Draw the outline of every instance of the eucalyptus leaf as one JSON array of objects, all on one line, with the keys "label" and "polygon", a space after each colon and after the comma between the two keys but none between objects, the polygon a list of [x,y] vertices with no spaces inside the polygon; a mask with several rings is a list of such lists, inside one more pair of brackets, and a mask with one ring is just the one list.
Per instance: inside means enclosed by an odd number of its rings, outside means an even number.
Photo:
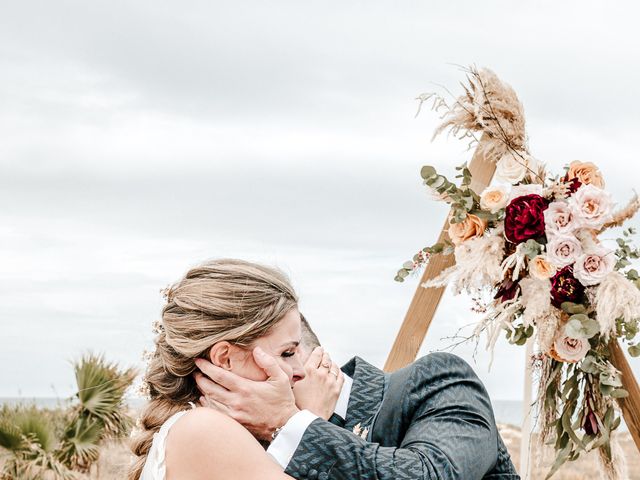
[{"label": "eucalyptus leaf", "polygon": [[629,346],[628,350],[629,354],[633,357],[637,357],[640,356],[640,344],[636,344],[636,345]]},{"label": "eucalyptus leaf", "polygon": [[629,396],[629,395],[628,391],[622,388],[617,388],[611,392],[611,397],[616,398],[625,398]]},{"label": "eucalyptus leaf", "polygon": [[590,318],[584,314],[574,314],[565,327],[565,332],[568,337],[578,339],[589,339],[596,335],[599,331],[599,323],[595,320]]},{"label": "eucalyptus leaf", "polygon": [[587,356],[581,363],[579,367],[583,372],[593,374],[597,373],[599,371],[597,366],[595,362],[596,362],[595,357],[591,356]]},{"label": "eucalyptus leaf", "polygon": [[421,177],[426,180],[432,177],[437,174],[436,170],[434,167],[430,166],[423,166],[421,169]]},{"label": "eucalyptus leaf", "polygon": [[563,302],[561,305],[561,309],[567,313],[570,314],[578,314],[586,312],[586,308],[582,305],[571,302]]},{"label": "eucalyptus leaf", "polygon": [[600,377],[600,381],[601,385],[609,386],[617,388],[622,386],[622,382],[618,375],[607,373],[609,372],[601,372]]}]

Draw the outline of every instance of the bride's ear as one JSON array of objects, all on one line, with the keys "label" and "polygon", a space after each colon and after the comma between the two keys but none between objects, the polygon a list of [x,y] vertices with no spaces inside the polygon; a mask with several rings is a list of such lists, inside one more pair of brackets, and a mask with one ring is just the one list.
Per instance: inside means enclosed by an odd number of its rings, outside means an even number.
[{"label": "bride's ear", "polygon": [[231,365],[232,345],[226,341],[222,341],[217,343],[212,346],[209,352],[209,357],[211,362],[215,365],[226,370],[231,370]]}]

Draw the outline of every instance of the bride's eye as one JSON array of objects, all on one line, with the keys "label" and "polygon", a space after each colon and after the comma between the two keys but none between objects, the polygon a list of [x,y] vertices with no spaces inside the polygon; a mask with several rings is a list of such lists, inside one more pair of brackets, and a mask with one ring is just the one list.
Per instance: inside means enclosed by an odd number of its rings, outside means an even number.
[{"label": "bride's eye", "polygon": [[282,357],[287,358],[291,357],[295,355],[295,351],[286,351],[281,354]]}]

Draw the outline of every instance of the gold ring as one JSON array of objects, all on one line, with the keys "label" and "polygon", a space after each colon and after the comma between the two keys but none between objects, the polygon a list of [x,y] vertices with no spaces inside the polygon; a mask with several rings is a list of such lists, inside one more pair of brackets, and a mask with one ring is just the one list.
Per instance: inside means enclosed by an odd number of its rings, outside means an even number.
[{"label": "gold ring", "polygon": [[322,367],[326,368],[330,368],[331,366],[332,365],[328,363],[324,363],[323,362]]},{"label": "gold ring", "polygon": [[337,380],[338,376],[338,373],[332,370],[330,370],[330,372],[328,373],[330,373],[336,377]]}]

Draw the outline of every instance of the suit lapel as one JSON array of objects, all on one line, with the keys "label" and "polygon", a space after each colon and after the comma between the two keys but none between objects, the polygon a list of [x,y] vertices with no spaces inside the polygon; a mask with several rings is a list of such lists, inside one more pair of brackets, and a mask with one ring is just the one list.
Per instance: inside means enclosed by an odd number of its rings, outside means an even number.
[{"label": "suit lapel", "polygon": [[345,428],[351,431],[359,423],[361,427],[370,429],[372,421],[379,409],[383,399],[385,383],[385,373],[358,357],[354,357],[341,369],[353,379],[353,383],[350,394],[345,421]]}]

